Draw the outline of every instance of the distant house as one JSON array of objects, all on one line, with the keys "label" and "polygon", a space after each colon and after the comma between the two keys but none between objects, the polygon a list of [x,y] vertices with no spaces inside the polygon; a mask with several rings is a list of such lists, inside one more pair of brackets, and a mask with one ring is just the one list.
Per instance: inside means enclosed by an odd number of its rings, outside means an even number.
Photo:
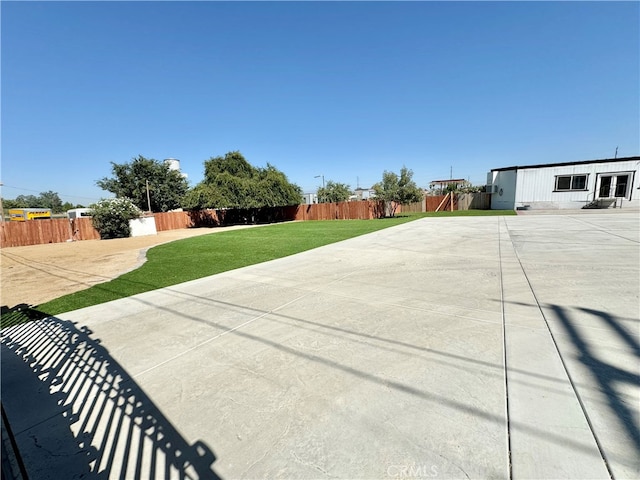
[{"label": "distant house", "polygon": [[640,207],[640,178],[638,174],[640,166],[640,156],[622,158],[517,166],[492,169],[487,175],[487,191],[491,193],[491,209],[567,209],[623,207],[629,205]]},{"label": "distant house", "polygon": [[318,197],[316,193],[304,193],[303,196],[304,204],[317,204],[318,202]]},{"label": "distant house", "polygon": [[375,192],[374,190],[370,188],[365,188],[359,187],[354,190],[354,195],[350,196],[350,200],[366,200],[371,199],[375,197]]},{"label": "distant house", "polygon": [[469,183],[464,179],[450,179],[448,180],[434,180],[430,182],[429,186],[431,190],[437,194],[444,194],[446,191],[448,186],[452,185],[455,190]]}]

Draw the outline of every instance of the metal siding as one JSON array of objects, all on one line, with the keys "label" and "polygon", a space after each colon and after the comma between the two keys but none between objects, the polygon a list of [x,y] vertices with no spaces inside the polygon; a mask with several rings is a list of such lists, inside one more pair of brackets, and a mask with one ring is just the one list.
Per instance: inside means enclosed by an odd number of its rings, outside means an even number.
[{"label": "metal siding", "polygon": [[[597,174],[606,173],[635,171],[633,188],[637,190],[639,179],[638,171],[640,162],[636,161],[603,163],[560,166],[546,168],[524,169],[518,170],[515,201],[516,207],[527,204],[538,203],[545,207],[554,208],[567,208],[586,203],[594,191]],[[575,175],[588,174],[587,191],[554,192],[555,184],[555,176],[560,175]],[[634,190],[632,198],[638,196]]]}]

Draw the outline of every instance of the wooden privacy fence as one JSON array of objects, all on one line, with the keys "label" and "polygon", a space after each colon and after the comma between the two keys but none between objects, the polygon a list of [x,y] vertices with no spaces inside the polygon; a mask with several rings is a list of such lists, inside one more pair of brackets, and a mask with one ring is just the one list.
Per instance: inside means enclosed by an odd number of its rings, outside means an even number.
[{"label": "wooden privacy fence", "polygon": [[[213,227],[240,224],[271,223],[286,221],[331,220],[338,219],[370,219],[384,217],[384,206],[382,202],[366,201],[334,203],[248,209],[207,210],[159,213],[154,214],[157,231],[204,227]],[[0,222],[0,247],[11,247],[64,242],[72,240],[87,240],[100,239],[99,233],[94,229],[90,218],[79,218],[72,221],[64,219],[34,220],[23,222]]]},{"label": "wooden privacy fence", "polygon": [[435,212],[437,208],[445,198],[445,195],[436,195],[432,196],[430,195],[424,197],[422,201],[404,205],[402,205],[402,212],[407,213],[434,212]]},{"label": "wooden privacy fence", "polygon": [[449,193],[444,196],[442,200],[435,210],[436,212],[449,211],[453,211],[458,209],[458,205],[457,196],[455,193]]},{"label": "wooden privacy fence", "polygon": [[[294,219],[299,221],[316,220],[355,219],[367,219],[380,218],[384,216],[385,211],[383,202],[366,200],[364,201],[348,202],[328,203],[301,205],[297,206],[297,211]],[[401,208],[398,206],[397,214]]]},{"label": "wooden privacy fence", "polygon": [[489,193],[477,192],[479,193],[468,193],[458,194],[458,209],[461,210],[478,209],[483,210],[487,210],[491,208],[491,194]]},{"label": "wooden privacy fence", "polygon": [[[454,194],[454,210],[485,209],[490,209],[491,194],[485,193],[461,193],[459,194]],[[404,213],[427,212],[435,212],[438,207],[445,200],[446,195],[428,195],[421,202],[417,202],[401,206]],[[450,199],[447,199],[444,205],[441,206],[440,210],[450,210]]]},{"label": "wooden privacy fence", "polygon": [[401,206],[403,214],[404,213],[418,213],[425,212],[425,201],[424,199],[421,201],[408,204],[404,204]]},{"label": "wooden privacy fence", "polygon": [[185,228],[209,227],[240,224],[268,223],[287,221],[331,220],[340,219],[372,219],[384,216],[384,206],[382,202],[368,201],[361,201],[302,205],[283,207],[269,207],[250,209],[236,209],[216,210],[212,209],[184,212],[155,213],[156,229],[160,231]]},{"label": "wooden privacy fence", "polygon": [[438,207],[442,202],[445,199],[446,195],[438,195],[434,196],[426,196],[425,198],[425,202],[426,210],[424,211],[431,212],[435,212]]},{"label": "wooden privacy fence", "polygon": [[52,243],[59,243],[71,240],[85,240],[100,239],[99,233],[93,227],[90,218],[79,218],[72,221],[63,217],[62,219],[49,219],[33,220],[22,222],[2,222],[0,225],[0,247],[6,247],[23,246]]},{"label": "wooden privacy fence", "polygon": [[[158,213],[154,214],[157,231],[204,227],[212,227],[239,224],[272,223],[286,221],[296,221],[382,218],[386,212],[382,201],[365,200],[361,201],[303,205],[283,207],[269,207],[249,209],[212,209],[193,211]],[[71,240],[89,240],[100,239],[99,233],[94,229],[90,218],[79,218],[72,221],[64,219],[35,220],[23,222],[0,222],[0,247],[10,247],[65,242]],[[465,210],[470,208],[483,209],[490,209],[490,194],[460,194],[454,196],[454,210]],[[435,211],[445,198],[445,194],[435,196],[426,196],[422,202],[398,206],[396,213],[427,212]],[[450,210],[450,202],[448,198],[446,204],[441,206],[440,210]]]}]

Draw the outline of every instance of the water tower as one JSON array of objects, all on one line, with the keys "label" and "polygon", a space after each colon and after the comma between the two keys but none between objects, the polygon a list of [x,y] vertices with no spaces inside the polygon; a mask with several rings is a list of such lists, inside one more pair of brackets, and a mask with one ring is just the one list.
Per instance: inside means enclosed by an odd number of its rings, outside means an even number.
[{"label": "water tower", "polygon": [[173,158],[168,158],[164,160],[164,164],[167,165],[170,170],[173,170],[179,172],[185,179],[187,178],[187,174],[183,173],[181,173],[180,166],[180,160]]},{"label": "water tower", "polygon": [[164,163],[168,166],[170,170],[180,171],[180,160],[173,158],[168,158],[164,160]]}]

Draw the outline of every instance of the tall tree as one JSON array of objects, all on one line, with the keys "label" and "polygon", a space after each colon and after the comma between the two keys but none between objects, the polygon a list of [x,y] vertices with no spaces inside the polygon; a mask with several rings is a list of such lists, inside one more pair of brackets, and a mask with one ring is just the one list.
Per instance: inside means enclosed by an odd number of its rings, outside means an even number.
[{"label": "tall tree", "polygon": [[279,206],[296,205],[301,202],[301,188],[289,182],[285,174],[269,164],[264,168],[258,168],[251,165],[239,151],[233,151],[222,156],[212,157],[204,163],[205,171],[204,180],[188,192],[184,199],[183,206],[189,209],[214,208],[254,208],[268,206]]},{"label": "tall tree", "polygon": [[28,195],[18,195],[15,200],[16,206],[15,208],[42,208],[42,202],[40,196]]},{"label": "tall tree", "polygon": [[179,208],[188,188],[188,182],[178,171],[170,169],[168,164],[152,159],[148,159],[142,156],[138,156],[129,163],[119,164],[112,162],[112,172],[114,176],[110,178],[105,177],[95,183],[101,188],[115,194],[118,198],[130,198],[136,206],[146,212],[149,208],[147,194],[147,182],[148,182],[150,206],[152,212],[164,212]]},{"label": "tall tree", "polygon": [[60,213],[64,211],[62,202],[59,196],[56,192],[50,191],[40,193],[40,199],[41,207],[51,209],[53,213]]},{"label": "tall tree", "polygon": [[221,156],[213,157],[205,162],[205,183],[215,183],[217,176],[224,173],[228,174],[233,177],[241,178],[245,179],[252,178],[257,171],[244,157],[239,151],[233,151]]},{"label": "tall tree", "polygon": [[46,208],[51,209],[53,213],[60,213],[65,211],[64,206],[57,192],[49,191],[40,193],[38,196],[32,195],[18,195],[15,200],[3,200],[4,204],[4,208]]},{"label": "tall tree", "polygon": [[324,187],[319,187],[317,193],[319,203],[343,202],[348,200],[352,193],[349,185],[342,183],[340,183],[329,180]]},{"label": "tall tree", "polygon": [[373,188],[377,198],[384,201],[390,216],[394,216],[397,209],[398,205],[411,203],[423,200],[423,193],[412,180],[413,174],[412,170],[408,169],[403,165],[399,176],[393,172],[384,171],[382,182],[376,183]]}]

